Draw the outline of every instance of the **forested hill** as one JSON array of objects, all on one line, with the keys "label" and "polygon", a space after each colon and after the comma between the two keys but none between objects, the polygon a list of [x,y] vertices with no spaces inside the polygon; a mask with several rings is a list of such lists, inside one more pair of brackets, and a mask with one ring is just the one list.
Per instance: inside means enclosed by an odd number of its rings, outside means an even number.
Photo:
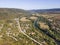
[{"label": "forested hill", "polygon": [[30,14],[27,10],[20,9],[10,8],[0,8],[0,19],[7,19],[5,18],[9,19],[7,18],[13,18],[21,16],[31,15]]},{"label": "forested hill", "polygon": [[60,12],[60,8],[56,8],[54,9],[43,9],[31,10],[30,11],[34,13],[48,13],[57,14],[55,13],[59,14]]}]

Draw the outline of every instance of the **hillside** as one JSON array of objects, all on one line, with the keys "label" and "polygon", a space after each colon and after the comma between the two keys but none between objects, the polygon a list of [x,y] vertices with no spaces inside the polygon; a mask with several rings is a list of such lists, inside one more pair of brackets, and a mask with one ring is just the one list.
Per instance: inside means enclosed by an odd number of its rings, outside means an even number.
[{"label": "hillside", "polygon": [[[50,10],[46,10],[44,11],[43,9],[42,13],[43,11],[42,15],[39,9],[39,12],[37,9],[37,15],[35,11],[34,14],[32,11],[20,9],[8,8],[0,8],[0,45],[60,45],[60,11],[59,9],[54,10],[56,9],[50,9],[52,10],[48,9]],[[44,12],[48,12],[46,13],[44,15]],[[57,13],[58,11],[59,13]],[[51,12],[53,13],[50,13]]]},{"label": "hillside", "polygon": [[54,9],[43,9],[31,10],[30,11],[34,13],[49,13],[56,14],[60,14],[60,8],[56,8]]},{"label": "hillside", "polygon": [[0,19],[4,19],[9,18],[7,19],[12,18],[23,16],[30,15],[30,13],[28,11],[21,9],[9,8],[0,8]]}]

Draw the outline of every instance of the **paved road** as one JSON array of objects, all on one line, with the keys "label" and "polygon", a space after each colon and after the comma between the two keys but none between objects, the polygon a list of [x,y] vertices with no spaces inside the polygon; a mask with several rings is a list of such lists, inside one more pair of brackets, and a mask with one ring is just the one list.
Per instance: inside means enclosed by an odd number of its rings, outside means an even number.
[{"label": "paved road", "polygon": [[17,18],[15,19],[18,25],[19,32],[20,32],[33,41],[40,45],[43,45],[41,43],[32,38],[22,31],[21,26],[20,28],[19,18]]}]

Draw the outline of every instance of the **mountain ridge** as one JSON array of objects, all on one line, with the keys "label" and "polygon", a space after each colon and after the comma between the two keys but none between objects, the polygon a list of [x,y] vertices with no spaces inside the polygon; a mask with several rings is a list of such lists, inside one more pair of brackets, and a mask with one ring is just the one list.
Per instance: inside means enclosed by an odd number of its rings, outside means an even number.
[{"label": "mountain ridge", "polygon": [[55,8],[53,9],[42,9],[30,10],[31,12],[36,13],[60,13],[60,8]]}]

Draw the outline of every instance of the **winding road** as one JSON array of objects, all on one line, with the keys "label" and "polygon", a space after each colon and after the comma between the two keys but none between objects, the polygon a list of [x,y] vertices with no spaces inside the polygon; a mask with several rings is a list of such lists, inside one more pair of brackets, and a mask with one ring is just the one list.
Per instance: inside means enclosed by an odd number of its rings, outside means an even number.
[{"label": "winding road", "polygon": [[19,18],[17,18],[15,19],[18,25],[18,29],[20,33],[21,33],[30,39],[36,43],[40,45],[41,45],[43,44],[37,41],[31,37],[27,35],[27,34],[22,31],[19,21]]}]

